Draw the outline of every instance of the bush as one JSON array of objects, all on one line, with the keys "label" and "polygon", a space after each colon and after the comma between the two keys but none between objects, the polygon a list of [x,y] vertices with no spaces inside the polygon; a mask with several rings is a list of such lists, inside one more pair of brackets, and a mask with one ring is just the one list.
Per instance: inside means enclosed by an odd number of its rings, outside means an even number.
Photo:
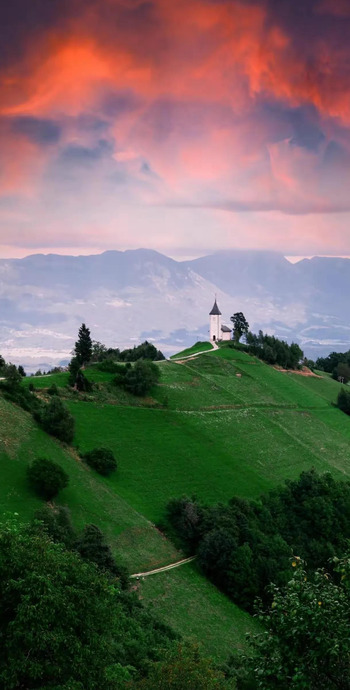
[{"label": "bush", "polygon": [[50,500],[56,496],[60,490],[65,488],[68,484],[69,479],[68,476],[61,466],[48,459],[44,458],[37,458],[27,469],[27,476],[30,484],[39,496],[46,500]]},{"label": "bush", "polygon": [[111,450],[106,448],[96,448],[90,451],[89,451],[81,456],[86,463],[100,474],[106,476],[110,475],[114,471],[117,469],[117,462]]},{"label": "bush", "polygon": [[40,410],[36,412],[34,416],[36,420],[46,432],[56,437],[63,442],[69,443],[73,440],[74,434],[74,419],[68,410],[63,404],[61,400],[58,396],[54,395],[48,404],[42,406]]},{"label": "bush", "polygon": [[138,396],[145,396],[150,390],[158,381],[160,377],[160,371],[157,365],[150,361],[144,361],[138,360],[133,367],[128,368],[122,380],[116,382],[123,386],[126,391]]},{"label": "bush", "polygon": [[76,536],[71,520],[69,509],[67,507],[59,506],[52,507],[48,505],[45,505],[34,513],[34,520],[41,522],[40,528],[44,530],[53,542],[64,544],[67,548],[71,548],[75,542]]},{"label": "bush", "polygon": [[348,415],[350,415],[350,392],[349,392],[342,388],[339,393],[338,396],[337,401],[337,405],[340,410],[344,412]]},{"label": "bush", "polygon": [[55,395],[57,396],[59,395],[59,391],[57,386],[56,384],[52,384],[47,390],[47,394],[51,396]]},{"label": "bush", "polygon": [[101,570],[109,573],[118,578],[123,589],[127,589],[129,578],[127,570],[122,566],[117,564],[114,558],[110,547],[106,542],[103,533],[96,525],[86,525],[81,535],[75,543],[75,548],[83,559],[92,562]]}]

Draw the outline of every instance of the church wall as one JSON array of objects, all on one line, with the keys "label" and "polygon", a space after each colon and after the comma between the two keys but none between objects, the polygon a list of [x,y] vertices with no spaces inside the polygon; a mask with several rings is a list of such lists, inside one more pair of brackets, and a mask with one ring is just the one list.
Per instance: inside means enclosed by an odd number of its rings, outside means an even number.
[{"label": "church wall", "polygon": [[221,319],[220,315],[211,315],[210,318],[210,340],[214,340],[214,334],[215,336],[215,340],[220,340],[221,336]]}]

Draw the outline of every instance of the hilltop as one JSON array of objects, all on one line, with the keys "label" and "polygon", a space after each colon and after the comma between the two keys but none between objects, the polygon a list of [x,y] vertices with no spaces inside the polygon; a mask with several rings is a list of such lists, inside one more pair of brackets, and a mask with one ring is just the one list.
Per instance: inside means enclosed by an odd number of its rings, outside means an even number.
[{"label": "hilltop", "polygon": [[[18,512],[23,519],[29,520],[39,502],[28,490],[25,480],[25,466],[34,457],[45,455],[59,462],[70,475],[70,484],[59,497],[59,502],[70,507],[74,524],[79,528],[91,521],[103,530],[114,550],[132,572],[142,572],[180,560],[183,556],[162,533],[166,505],[170,498],[188,494],[208,503],[226,502],[234,495],[253,499],[288,478],[296,478],[301,471],[313,467],[321,472],[330,471],[337,478],[350,476],[350,460],[348,450],[350,434],[349,418],[332,405],[341,386],[327,376],[307,376],[277,370],[238,350],[223,347],[184,360],[160,362],[161,379],[146,399],[136,398],[113,386],[113,374],[99,371],[96,366],[86,369],[86,375],[98,385],[90,396],[66,391],[67,374],[26,378],[24,385],[34,384],[40,395],[46,395],[46,389],[55,382],[76,421],[74,448],[61,445],[38,428],[27,413],[0,398],[0,410],[2,419],[1,456],[3,475],[0,497],[4,511]],[[146,578],[137,583],[139,596],[176,630],[199,639],[208,651],[223,660],[233,647],[244,644],[244,633],[254,627],[254,622],[204,578],[192,562],[176,569]],[[100,477],[81,462],[77,450],[84,452],[100,445],[111,447],[118,460],[118,471],[108,479]]]},{"label": "hilltop", "polygon": [[82,315],[87,313],[102,341],[114,346],[127,347],[145,339],[154,341],[160,349],[170,354],[189,346],[195,339],[204,340],[208,338],[208,309],[216,292],[226,320],[239,308],[244,312],[253,331],[263,330],[289,341],[298,342],[308,357],[313,359],[332,350],[346,350],[349,337],[349,310],[347,299],[350,287],[350,259],[316,257],[292,264],[282,255],[275,252],[243,251],[225,251],[188,261],[177,261],[149,248],[123,251],[108,251],[98,255],[84,256],[36,255],[14,260],[0,259],[1,288],[0,349],[5,358],[24,365],[26,370],[33,371],[69,361],[74,341],[73,336],[83,319]]}]

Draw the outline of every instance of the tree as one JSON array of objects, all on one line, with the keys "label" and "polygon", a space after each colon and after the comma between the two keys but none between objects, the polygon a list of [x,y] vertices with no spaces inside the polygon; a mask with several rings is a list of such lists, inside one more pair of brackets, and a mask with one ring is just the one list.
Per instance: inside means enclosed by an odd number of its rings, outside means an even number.
[{"label": "tree", "polygon": [[75,345],[74,353],[79,363],[80,367],[85,365],[91,360],[92,354],[92,342],[89,328],[83,323],[79,329],[78,335],[78,339]]},{"label": "tree", "polygon": [[72,548],[76,539],[76,535],[72,523],[69,509],[66,507],[46,504],[34,513],[34,525],[40,524],[39,528],[44,530],[51,540],[57,543],[62,543],[68,548]]},{"label": "tree", "polygon": [[17,389],[20,385],[22,378],[20,373],[15,365],[10,363],[5,365],[5,369],[4,373],[7,387],[12,390]]},{"label": "tree", "polygon": [[69,479],[67,474],[60,465],[46,458],[39,458],[32,462],[32,464],[27,467],[27,475],[29,483],[39,496],[46,500],[50,500],[56,496],[60,490],[64,489],[68,484]]},{"label": "tree", "polygon": [[158,366],[152,362],[147,360],[138,360],[133,367],[127,369],[122,383],[123,387],[129,392],[138,396],[145,396],[150,390],[158,381],[160,377],[160,371]]},{"label": "tree", "polygon": [[337,380],[341,380],[342,383],[347,384],[350,379],[350,366],[345,362],[339,362],[339,363],[335,369],[333,370],[332,375],[333,379]]},{"label": "tree", "polygon": [[350,415],[350,392],[345,390],[343,387],[339,392],[338,394],[337,401],[337,407],[348,415]]},{"label": "tree", "polygon": [[96,448],[81,455],[86,463],[102,475],[108,476],[117,469],[117,462],[111,450],[107,448],[101,448]]},{"label": "tree", "polygon": [[54,394],[48,404],[44,404],[34,415],[35,419],[46,432],[56,437],[60,440],[67,443],[71,443],[74,436],[74,419],[59,397]]},{"label": "tree", "polygon": [[[130,679],[123,638],[130,638],[131,624],[118,600],[118,589],[91,564],[83,562],[79,556],[52,542],[43,532],[11,524],[0,527],[1,558],[0,563],[0,684],[2,690],[16,690],[20,688],[64,690],[117,690],[122,686],[118,679]],[[141,639],[140,628],[134,625],[132,632],[135,639]]]},{"label": "tree", "polygon": [[350,559],[346,558],[338,562],[337,569],[341,573],[342,585],[335,584],[326,570],[318,570],[311,579],[305,571],[301,560],[295,556],[293,564],[295,571],[284,592],[275,586],[270,587],[274,598],[268,610],[260,613],[260,619],[267,631],[254,636],[250,640],[252,655],[243,655],[238,664],[238,687],[253,687],[245,684],[250,681],[254,688],[265,690],[289,688],[295,690],[320,690],[324,688],[331,690],[350,689],[350,640],[349,636],[350,616],[349,579]]},{"label": "tree", "polygon": [[236,312],[233,316],[229,317],[233,324],[233,334],[235,342],[238,343],[243,334],[247,334],[249,329],[249,325],[243,313],[241,312]]},{"label": "tree", "polygon": [[101,570],[109,573],[118,578],[123,589],[127,588],[129,581],[128,571],[122,566],[117,564],[114,558],[110,547],[105,540],[103,533],[96,525],[86,525],[82,533],[75,543],[75,548],[83,559],[92,562]]},{"label": "tree", "polygon": [[226,681],[223,673],[216,668],[210,659],[203,658],[198,648],[195,644],[178,644],[177,646],[169,650],[161,661],[151,666],[147,677],[131,687],[140,690],[185,690],[228,690],[236,686],[230,681]]},{"label": "tree", "polygon": [[19,365],[18,368],[18,373],[19,373],[21,377],[26,377],[26,373],[22,365]]}]

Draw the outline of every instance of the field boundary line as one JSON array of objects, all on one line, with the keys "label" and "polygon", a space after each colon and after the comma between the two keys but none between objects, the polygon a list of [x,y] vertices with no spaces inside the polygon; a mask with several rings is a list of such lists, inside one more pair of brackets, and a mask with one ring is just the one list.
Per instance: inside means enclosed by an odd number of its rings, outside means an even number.
[{"label": "field boundary line", "polygon": [[130,575],[130,579],[137,579],[143,577],[145,577],[162,572],[164,572],[180,566],[195,560],[196,556],[192,556],[181,560],[166,566],[151,570],[150,571],[142,572]]}]

